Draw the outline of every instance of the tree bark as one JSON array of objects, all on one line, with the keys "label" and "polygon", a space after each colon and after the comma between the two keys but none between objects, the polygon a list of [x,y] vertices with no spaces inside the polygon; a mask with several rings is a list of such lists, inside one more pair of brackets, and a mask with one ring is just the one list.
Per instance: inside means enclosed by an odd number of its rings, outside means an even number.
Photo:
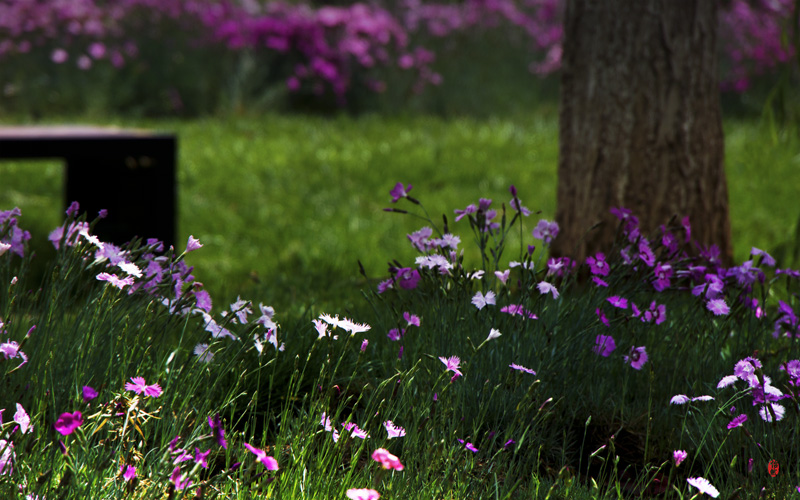
[{"label": "tree bark", "polygon": [[619,221],[608,212],[611,207],[628,207],[639,219],[645,236],[675,215],[690,217],[693,238],[703,245],[718,244],[724,264],[732,261],[728,197],[723,160],[724,154],[717,66],[717,2],[713,0],[568,0],[566,5],[560,111],[560,148],[556,218],[561,232],[552,244],[553,255],[568,255],[581,262],[589,255],[610,249]]}]

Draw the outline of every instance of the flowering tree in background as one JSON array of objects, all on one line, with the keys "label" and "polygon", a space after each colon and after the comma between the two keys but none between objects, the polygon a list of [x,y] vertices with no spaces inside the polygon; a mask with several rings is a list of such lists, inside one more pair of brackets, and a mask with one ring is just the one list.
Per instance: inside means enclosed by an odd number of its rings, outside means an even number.
[{"label": "flowering tree in background", "polygon": [[[328,96],[342,106],[354,92],[382,92],[390,85],[408,85],[412,94],[445,82],[435,69],[436,54],[432,47],[442,45],[441,41],[494,29],[528,41],[531,53],[529,71],[544,76],[558,71],[562,66],[564,0],[464,0],[458,3],[419,0],[313,3],[253,0],[120,0],[113,2],[94,0],[56,0],[45,2],[6,0],[0,4],[0,104],[26,92],[40,98],[42,84],[70,97],[64,90],[65,82],[84,87],[98,81],[97,73],[110,74],[105,84],[124,94],[123,85],[139,86],[142,90],[129,92],[127,102],[156,98],[167,109],[180,112],[191,100],[212,99],[249,78],[250,85],[263,92],[265,87],[281,87],[285,92],[315,98]],[[753,78],[792,60],[795,51],[785,36],[797,20],[793,0],[731,0],[722,5],[718,14],[722,89],[745,91]],[[81,73],[94,75],[81,79]]]}]

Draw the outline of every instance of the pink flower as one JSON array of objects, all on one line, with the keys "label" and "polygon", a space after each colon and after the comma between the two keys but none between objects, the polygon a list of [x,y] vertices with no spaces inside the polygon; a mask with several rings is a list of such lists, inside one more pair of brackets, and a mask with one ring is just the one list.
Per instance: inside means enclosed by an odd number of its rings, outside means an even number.
[{"label": "pink flower", "polygon": [[536,372],[533,370],[517,364],[512,363],[509,365],[512,369],[524,372],[529,374],[536,375]]},{"label": "pink flower", "polygon": [[645,362],[648,360],[648,356],[645,350],[644,346],[640,347],[631,347],[629,355],[624,356],[625,362],[630,362],[631,366],[635,369],[640,370]]},{"label": "pink flower", "polygon": [[599,317],[600,321],[606,326],[610,326],[610,323],[603,310],[599,308],[596,308],[595,314]]},{"label": "pink flower", "polygon": [[404,468],[403,464],[400,462],[398,457],[392,454],[387,450],[383,448],[379,448],[374,450],[371,456],[375,461],[379,462],[384,469],[392,469],[402,471]]},{"label": "pink flower", "polygon": [[21,433],[25,434],[33,430],[33,427],[30,423],[30,418],[20,403],[16,403],[16,412],[13,419],[18,425],[19,423]]},{"label": "pink flower", "polygon": [[203,452],[200,451],[199,448],[195,448],[195,463],[199,463],[203,468],[208,468],[207,458],[210,453],[210,449]]},{"label": "pink flower", "polygon": [[439,360],[445,364],[446,370],[452,371],[459,376],[464,375],[459,371],[460,365],[460,361],[459,357],[455,356],[449,358],[441,357],[440,355]]},{"label": "pink flower", "polygon": [[510,275],[510,269],[507,269],[507,270],[503,272],[497,271],[494,272],[495,276],[505,285],[506,285]]},{"label": "pink flower", "polygon": [[370,436],[366,431],[358,427],[356,423],[351,422],[349,423],[343,423],[342,425],[344,429],[350,432],[351,438],[356,437],[363,439],[369,438]]},{"label": "pink flower", "polygon": [[466,449],[476,454],[479,450],[470,442],[466,442],[465,444],[465,441],[461,439],[457,439],[460,443],[465,445],[465,449]]},{"label": "pink flower", "polygon": [[604,357],[608,357],[615,349],[616,345],[613,337],[604,335],[597,335],[596,340],[596,345],[592,348],[595,353]]},{"label": "pink flower", "polygon": [[186,247],[186,251],[187,253],[198,249],[203,247],[199,240],[190,235],[188,239]]},{"label": "pink flower", "polygon": [[129,382],[125,384],[125,389],[140,394],[144,393],[147,396],[158,398],[163,392],[161,388],[158,384],[146,385],[145,379],[142,377],[132,377],[131,380],[133,383]]},{"label": "pink flower", "polygon": [[673,457],[676,467],[680,465],[687,457],[688,455],[686,451],[682,450],[675,450],[673,453]]},{"label": "pink flower", "polygon": [[19,350],[20,346],[16,341],[10,341],[10,340],[5,343],[0,344],[0,353],[2,353],[5,359],[12,359],[18,357],[24,361],[18,366],[21,366],[27,363],[28,359],[24,352]]},{"label": "pink flower", "polygon": [[538,288],[540,293],[543,294],[551,293],[554,299],[559,297],[559,293],[555,286],[554,286],[549,283],[542,281],[537,284],[537,288]]},{"label": "pink flower", "polygon": [[82,391],[82,395],[84,402],[88,402],[87,403],[98,396],[98,394],[96,390],[89,386],[83,386]]},{"label": "pink flower", "polygon": [[352,500],[377,500],[380,498],[380,494],[376,490],[364,488],[362,489],[348,489],[346,492],[347,497]]},{"label": "pink flower", "polygon": [[61,434],[65,436],[69,435],[77,429],[83,422],[81,411],[76,411],[72,414],[67,412],[60,415],[53,427]]},{"label": "pink flower", "polygon": [[57,64],[61,64],[65,62],[69,58],[68,54],[65,50],[61,48],[57,48],[52,52],[51,57],[52,62]]},{"label": "pink flower", "polygon": [[404,428],[395,425],[391,420],[386,420],[383,424],[388,434],[388,439],[396,438],[405,436],[406,432]]},{"label": "pink flower", "polygon": [[268,470],[273,471],[279,469],[277,461],[272,457],[266,455],[266,452],[256,448],[247,443],[244,443],[245,448],[247,448],[251,452],[256,455],[258,461],[262,463]]},{"label": "pink flower", "polygon": [[134,281],[133,277],[129,276],[125,278],[120,278],[115,274],[110,274],[106,272],[100,272],[96,277],[97,280],[104,281],[108,282],[121,290],[126,286],[133,285]]},{"label": "pink flower", "polygon": [[515,305],[511,305],[505,306],[500,309],[501,312],[506,313],[512,315],[519,315],[533,319],[539,319],[536,315],[527,310],[521,305]]},{"label": "pink flower", "polygon": [[120,465],[120,472],[123,478],[126,482],[130,481],[136,477],[136,468],[131,465],[126,465]]},{"label": "pink flower", "polygon": [[10,476],[13,472],[13,463],[15,459],[14,446],[12,442],[0,438],[0,475],[4,475],[6,474]]},{"label": "pink flower", "polygon": [[367,339],[364,339],[360,347],[360,352],[365,352],[369,343]]},{"label": "pink flower", "polygon": [[707,494],[712,497],[715,498],[719,496],[719,492],[709,481],[704,478],[700,477],[693,478],[687,478],[687,482],[692,486],[696,488],[702,493]]}]

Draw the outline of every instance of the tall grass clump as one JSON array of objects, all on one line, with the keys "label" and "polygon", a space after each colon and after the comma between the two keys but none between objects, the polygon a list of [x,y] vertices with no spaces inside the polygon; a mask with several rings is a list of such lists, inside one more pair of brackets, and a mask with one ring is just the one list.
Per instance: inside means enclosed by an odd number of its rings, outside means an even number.
[{"label": "tall grass clump", "polygon": [[311,311],[287,316],[243,298],[217,308],[189,264],[204,244],[190,236],[184,249],[166,248],[158,240],[134,241],[121,248],[99,240],[73,204],[65,222],[48,236],[57,252],[42,283],[27,277],[31,259],[19,209],[0,213],[0,351],[2,427],[0,431],[0,496],[35,498],[449,498],[625,498],[636,495],[689,498],[696,494],[783,497],[798,484],[798,386],[800,374],[796,288],[800,272],[778,268],[769,253],[753,248],[750,260],[726,270],[718,261],[718,250],[695,245],[688,218],[671,220],[655,234],[642,234],[634,213],[615,207],[620,223],[617,245],[580,263],[547,255],[548,244],[558,236],[558,225],[542,219],[535,224],[513,185],[506,204],[483,198],[435,221],[407,185],[398,183],[391,191],[393,215],[419,218],[423,227],[406,237],[418,254],[412,263],[391,260],[386,276],[367,290],[353,320],[330,311]]}]

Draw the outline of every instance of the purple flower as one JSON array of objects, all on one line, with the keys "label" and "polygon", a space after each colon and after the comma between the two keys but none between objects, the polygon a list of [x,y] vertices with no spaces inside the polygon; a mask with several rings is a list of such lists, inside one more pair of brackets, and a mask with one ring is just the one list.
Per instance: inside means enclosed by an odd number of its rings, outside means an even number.
[{"label": "purple flower", "polygon": [[364,339],[360,347],[360,352],[365,352],[369,343],[370,342],[366,339]]},{"label": "purple flower", "polygon": [[181,476],[180,471],[180,466],[176,466],[172,473],[170,477],[171,482],[175,485],[175,489],[180,491],[191,486],[192,481],[188,479],[188,475]]},{"label": "purple flower", "polygon": [[593,348],[594,352],[604,357],[608,357],[615,349],[616,345],[613,337],[604,335],[597,335],[596,340],[596,344]]},{"label": "purple flower", "polygon": [[668,264],[663,264],[659,262],[656,266],[654,271],[655,277],[653,284],[655,289],[660,292],[662,291],[670,286],[670,278],[673,273],[672,267]]},{"label": "purple flower", "polygon": [[511,315],[520,315],[527,318],[532,319],[539,319],[536,315],[527,310],[521,305],[509,305],[501,308],[500,311]]},{"label": "purple flower", "polygon": [[222,426],[219,414],[218,412],[215,417],[208,416],[208,423],[212,430],[212,434],[218,445],[227,450],[227,442],[225,438],[225,432]]},{"label": "purple flower", "polygon": [[544,241],[545,244],[549,244],[559,233],[559,225],[555,222],[548,222],[547,220],[541,219],[538,223],[536,227],[532,232],[533,237]]},{"label": "purple flower", "polygon": [[732,429],[741,426],[748,418],[746,414],[741,414],[733,418],[731,422],[727,424],[727,429]]},{"label": "purple flower", "polygon": [[713,299],[708,301],[707,306],[708,310],[717,315],[727,315],[730,311],[730,307],[726,304],[725,300],[720,298],[721,299]]},{"label": "purple flower", "polygon": [[402,183],[398,182],[390,192],[391,197],[393,203],[397,202],[400,198],[408,198],[408,192],[412,189],[412,185],[409,184],[405,189]]},{"label": "purple flower", "polygon": [[59,417],[53,427],[61,434],[65,436],[69,435],[77,429],[83,422],[81,411],[76,411],[73,413],[62,413]]},{"label": "purple flower", "polygon": [[686,451],[682,450],[675,450],[673,453],[673,457],[676,467],[680,465],[687,457],[688,455]]},{"label": "purple flower", "polygon": [[648,356],[645,350],[644,346],[640,347],[631,347],[629,355],[624,356],[625,362],[630,362],[631,366],[635,369],[640,370],[645,362],[648,360]]},{"label": "purple flower", "polygon": [[258,461],[262,463],[268,470],[273,471],[279,469],[277,461],[273,457],[266,455],[266,452],[256,448],[247,443],[244,443],[245,448],[247,448],[251,452],[256,455]]},{"label": "purple flower", "polygon": [[496,296],[494,292],[490,290],[485,295],[479,291],[472,297],[471,303],[477,307],[480,310],[487,305],[496,305]]},{"label": "purple flower", "polygon": [[457,222],[466,215],[473,214],[477,212],[477,208],[474,204],[470,204],[463,210],[459,210],[457,209],[454,211],[456,215],[455,220]]},{"label": "purple flower", "polygon": [[416,288],[420,279],[419,273],[416,269],[408,268],[402,268],[397,270],[397,281],[399,286],[404,289],[410,290]]},{"label": "purple flower", "polygon": [[186,251],[187,253],[198,249],[203,247],[201,246],[203,246],[198,239],[197,240],[194,236],[190,235],[188,239],[186,247]]},{"label": "purple flower", "polygon": [[140,394],[144,393],[147,396],[158,398],[163,392],[161,388],[158,384],[146,385],[145,379],[142,377],[132,377],[131,379],[132,383],[129,382],[125,384],[125,389]]},{"label": "purple flower", "polygon": [[551,293],[554,299],[559,297],[559,293],[555,286],[549,283],[542,281],[537,284],[537,287],[540,293],[543,294]]},{"label": "purple flower", "polygon": [[650,306],[649,310],[644,312],[644,321],[649,322],[654,321],[658,325],[664,322],[666,318],[666,307],[664,304],[658,305],[653,301]]},{"label": "purple flower", "polygon": [[16,412],[14,415],[13,419],[19,426],[21,433],[25,434],[32,431],[33,427],[30,423],[30,417],[24,409],[20,403],[16,403]]},{"label": "purple flower", "polygon": [[2,353],[5,359],[12,359],[18,357],[24,361],[18,366],[22,366],[28,362],[27,355],[23,352],[19,350],[20,346],[16,341],[11,341],[9,340],[5,343],[0,344],[0,353]]},{"label": "purple flower", "polygon": [[609,274],[609,267],[605,259],[604,253],[597,253],[594,257],[590,256],[586,260],[590,267],[590,270],[593,275],[606,276]]}]

